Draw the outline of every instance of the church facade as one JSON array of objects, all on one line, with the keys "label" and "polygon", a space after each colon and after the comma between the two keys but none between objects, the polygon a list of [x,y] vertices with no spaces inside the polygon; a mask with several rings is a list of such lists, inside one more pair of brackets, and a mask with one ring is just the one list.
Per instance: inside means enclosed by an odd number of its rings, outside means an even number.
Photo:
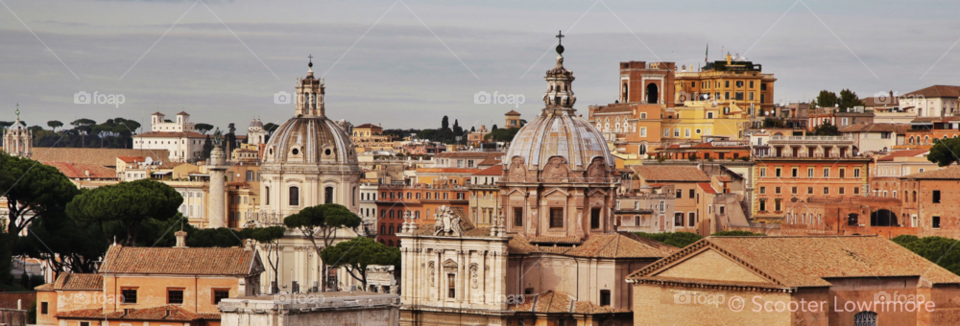
[{"label": "church facade", "polygon": [[438,216],[436,224],[430,227],[406,224],[401,235],[402,274],[401,325],[632,325],[632,290],[623,280],[632,272],[674,252],[674,248],[618,231],[613,216],[615,192],[620,183],[615,173],[615,162],[601,133],[573,109],[576,98],[572,90],[573,73],[563,67],[563,48],[561,44],[557,49],[557,66],[545,73],[548,89],[543,98],[545,106],[540,115],[521,128],[503,159],[503,173],[498,182],[502,214],[489,226],[477,227],[455,209]]}]

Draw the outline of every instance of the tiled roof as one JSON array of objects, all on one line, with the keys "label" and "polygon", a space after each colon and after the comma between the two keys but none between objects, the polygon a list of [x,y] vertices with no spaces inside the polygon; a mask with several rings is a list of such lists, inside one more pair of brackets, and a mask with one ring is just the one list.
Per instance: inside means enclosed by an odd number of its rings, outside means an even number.
[{"label": "tiled roof", "polygon": [[960,179],[960,166],[952,166],[936,170],[912,174],[902,177],[909,179],[946,179],[953,180]]},{"label": "tiled roof", "polygon": [[710,183],[706,182],[700,182],[702,183],[698,183],[699,188],[700,188],[707,194],[717,194],[718,192],[714,189]]},{"label": "tiled roof", "polygon": [[103,308],[66,311],[59,311],[55,317],[69,319],[96,319],[119,320],[162,321],[179,321],[183,322],[196,321],[202,319],[219,319],[219,314],[214,314],[206,313],[201,315],[182,308],[176,305],[168,305],[154,307],[135,309],[126,309],[112,312],[104,313]]},{"label": "tiled roof", "polygon": [[117,159],[119,159],[127,163],[144,162],[145,158],[144,157],[136,156],[118,156]]},{"label": "tiled roof", "polygon": [[66,176],[71,179],[83,178],[100,179],[117,179],[116,171],[99,165],[78,163],[45,161],[41,161],[43,164],[55,167]]},{"label": "tiled roof", "polygon": [[864,107],[887,106],[899,106],[899,99],[895,97],[885,97],[881,99],[877,97],[867,97],[859,99],[864,103]]},{"label": "tiled roof", "polygon": [[925,154],[929,152],[929,150],[922,149],[918,150],[905,150],[897,151],[885,156],[881,157],[876,161],[892,161],[898,157],[917,157]]},{"label": "tiled roof", "polygon": [[592,302],[586,301],[578,301],[573,296],[566,293],[551,290],[546,292],[537,294],[524,295],[524,303],[510,305],[508,309],[518,312],[545,313],[562,313],[566,314],[570,313],[591,314],[620,313],[630,312],[628,309],[614,309],[608,306],[600,306]]},{"label": "tiled roof", "polygon": [[592,234],[584,243],[566,252],[566,255],[581,257],[602,258],[660,258],[669,256],[679,249],[651,240],[647,239],[628,233]]},{"label": "tiled roof", "polygon": [[494,157],[488,157],[476,165],[481,166],[491,166],[499,164],[500,162],[501,161]]},{"label": "tiled roof", "polygon": [[508,250],[509,254],[527,254],[537,252],[540,250],[535,246],[530,244],[530,242],[523,236],[518,234],[513,236],[508,242]]},{"label": "tiled roof", "polygon": [[501,176],[503,173],[503,166],[499,164],[486,169],[485,169],[473,174],[473,175],[478,176]]},{"label": "tiled roof", "polygon": [[367,123],[354,127],[354,129],[363,128],[381,128],[382,130],[382,127],[368,123]]},{"label": "tiled roof", "polygon": [[948,116],[946,117],[918,117],[914,119],[911,121],[912,123],[937,122],[941,122],[960,121],[960,116]]},{"label": "tiled roof", "polygon": [[489,158],[494,158],[503,156],[504,152],[487,152],[465,151],[457,151],[453,152],[445,152],[435,155],[435,158],[453,158],[457,157],[472,158],[478,157]]},{"label": "tiled roof", "polygon": [[515,111],[516,110],[512,110],[508,112],[505,115],[509,116],[514,115],[521,115],[520,113]]},{"label": "tiled roof", "polygon": [[578,244],[582,241],[579,237],[575,236],[537,236],[529,238],[529,242],[533,243],[560,244]]},{"label": "tiled roof", "polygon": [[730,182],[732,181],[730,177],[729,176],[721,175],[722,176],[717,176],[716,179],[721,182]]},{"label": "tiled roof", "polygon": [[838,131],[846,133],[881,132],[893,132],[899,134],[903,134],[911,129],[910,125],[905,124],[883,123],[874,123],[870,124],[856,124],[845,126]]},{"label": "tiled roof", "polygon": [[54,283],[50,283],[49,290],[89,290],[96,291],[103,290],[103,276],[100,274],[72,273],[66,272],[68,273],[63,273],[56,279]]},{"label": "tiled roof", "polygon": [[918,90],[903,95],[906,96],[921,96],[925,98],[929,98],[950,97],[955,98],[960,97],[960,86],[940,85],[934,85]]},{"label": "tiled roof", "polygon": [[691,182],[709,182],[710,178],[701,170],[692,166],[673,166],[651,165],[639,166],[633,167],[634,171],[647,182],[657,181],[658,182],[672,181]]},{"label": "tiled roof", "polygon": [[105,256],[103,265],[100,269],[101,273],[158,274],[206,275],[245,276],[258,271],[252,270],[256,255],[256,251],[248,251],[243,248],[195,248],[127,247],[115,245],[109,248]]},{"label": "tiled roof", "polygon": [[624,104],[611,104],[604,106],[599,107],[594,113],[611,113],[628,112],[632,112],[632,106],[628,104],[622,103]]},{"label": "tiled roof", "polygon": [[170,155],[168,150],[150,150],[128,149],[102,148],[63,148],[33,147],[33,152],[32,159],[40,161],[71,162],[71,163],[92,164],[103,166],[116,166],[116,157],[121,156],[130,156],[151,157],[154,161],[161,160],[167,160]]},{"label": "tiled roof", "polygon": [[[174,137],[181,138],[179,137],[198,138],[205,138],[204,135],[197,132],[170,132],[154,131],[145,133],[132,136],[135,137],[158,138],[167,138]],[[235,136],[239,139],[241,136]]]},{"label": "tiled roof", "polygon": [[[659,280],[656,273],[705,249],[718,251],[776,285],[785,288],[832,286],[825,278],[839,278],[919,276],[935,284],[960,284],[960,277],[938,266],[922,257],[883,237],[871,236],[831,236],[827,237],[811,236],[767,236],[763,237],[709,237],[699,241],[628,276],[627,280]],[[688,282],[699,282],[694,278],[687,278]]]}]

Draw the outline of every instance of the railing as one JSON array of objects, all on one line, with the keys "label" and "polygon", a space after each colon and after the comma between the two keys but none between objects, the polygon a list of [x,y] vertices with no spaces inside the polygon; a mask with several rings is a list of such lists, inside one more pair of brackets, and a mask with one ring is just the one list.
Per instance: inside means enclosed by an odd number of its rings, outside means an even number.
[{"label": "railing", "polygon": [[788,136],[776,135],[772,137],[771,136],[770,140],[776,140],[799,141],[852,141],[854,137],[850,136]]}]

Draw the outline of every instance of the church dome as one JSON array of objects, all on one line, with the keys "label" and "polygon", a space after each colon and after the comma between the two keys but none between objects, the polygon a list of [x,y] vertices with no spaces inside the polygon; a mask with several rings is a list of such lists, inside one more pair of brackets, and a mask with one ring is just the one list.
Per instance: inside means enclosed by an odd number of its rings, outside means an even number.
[{"label": "church dome", "polygon": [[307,163],[358,164],[357,155],[349,135],[334,122],[324,117],[296,117],[287,121],[274,132],[266,146],[264,155],[266,163]]},{"label": "church dome", "polygon": [[358,162],[356,150],[348,133],[335,122],[328,119],[325,115],[325,105],[324,101],[325,87],[323,80],[315,78],[313,74],[311,60],[307,77],[298,80],[295,97],[296,107],[296,117],[292,118],[275,130],[266,145],[264,156],[264,164],[291,163],[318,164],[349,164],[357,167]]},{"label": "church dome", "polygon": [[586,171],[590,165],[597,162],[611,169],[615,167],[615,161],[600,131],[587,121],[577,114],[573,106],[576,101],[571,84],[574,79],[572,71],[567,70],[563,67],[562,44],[557,49],[557,67],[547,71],[545,79],[548,84],[548,90],[543,99],[546,106],[540,115],[519,130],[508,150],[506,158],[513,165],[525,165],[528,170],[544,170],[552,159],[559,164],[565,163],[570,171]]}]

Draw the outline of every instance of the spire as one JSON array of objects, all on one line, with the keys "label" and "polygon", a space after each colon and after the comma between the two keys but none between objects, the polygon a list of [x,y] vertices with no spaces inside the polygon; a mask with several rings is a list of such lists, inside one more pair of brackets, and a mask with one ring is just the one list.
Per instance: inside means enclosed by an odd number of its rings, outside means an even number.
[{"label": "spire", "polygon": [[19,103],[17,103],[16,106],[16,112],[15,110],[16,116],[16,121],[18,121],[20,120],[20,116]]},{"label": "spire", "polygon": [[312,61],[312,54],[311,54],[309,55],[308,56],[309,61],[308,66],[308,76],[313,76],[313,72],[312,67],[313,66]]}]

